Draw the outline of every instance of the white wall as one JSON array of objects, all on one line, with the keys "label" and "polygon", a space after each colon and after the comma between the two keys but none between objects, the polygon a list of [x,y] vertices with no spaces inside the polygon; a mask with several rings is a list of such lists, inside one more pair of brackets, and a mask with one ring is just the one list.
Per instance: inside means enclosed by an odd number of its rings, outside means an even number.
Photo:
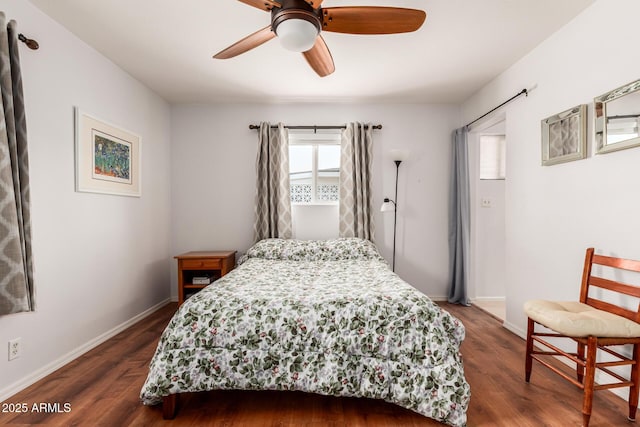
[{"label": "white wall", "polygon": [[[505,180],[478,180],[478,191],[474,202],[477,214],[477,226],[475,232],[477,255],[477,264],[475,290],[475,298],[488,300],[504,298],[506,290],[505,273]],[[481,206],[482,199],[490,200],[490,206]]]},{"label": "white wall", "polygon": [[333,205],[326,204],[310,205],[294,204],[292,207],[292,238],[302,240],[331,239],[339,237],[339,207],[337,204]]},{"label": "white wall", "polygon": [[[506,232],[507,326],[521,333],[526,329],[526,318],[521,307],[526,300],[535,298],[575,300],[578,296],[585,248],[592,246],[604,254],[640,259],[640,248],[637,237],[640,233],[638,186],[640,179],[640,147],[602,155],[593,155],[593,98],[640,77],[640,55],[636,54],[640,40],[640,33],[637,29],[637,18],[640,14],[640,3],[636,0],[599,0],[529,54],[480,91],[463,105],[463,117],[466,122],[507,99],[522,89],[538,84],[528,97],[522,97],[505,107],[507,139]],[[541,166],[540,121],[546,117],[582,103],[588,104],[589,146],[587,159],[546,167]]]},{"label": "white wall", "polygon": [[[33,313],[0,316],[0,349],[5,349],[8,339],[22,337],[23,354],[20,358],[8,363],[5,351],[0,352],[0,401],[102,335],[169,297],[170,239],[169,107],[163,100],[27,2],[0,0],[0,9],[18,22],[18,30],[39,41],[41,48],[33,52],[20,43],[29,145],[34,259],[38,310]],[[136,133],[142,137],[142,198],[137,198],[74,192],[74,106],[79,106],[87,112]]]},{"label": "white wall", "polygon": [[174,254],[191,250],[214,249],[235,249],[244,253],[253,241],[253,230],[257,133],[248,129],[248,124],[256,124],[262,120],[295,125],[333,125],[353,121],[363,121],[382,124],[384,129],[374,132],[373,190],[376,225],[376,243],[387,260],[391,262],[393,231],[393,214],[383,214],[377,211],[384,197],[394,197],[395,164],[388,155],[389,149],[402,148],[410,149],[411,157],[400,166],[396,272],[408,282],[432,297],[441,299],[447,295],[448,258],[447,223],[451,131],[460,124],[459,110],[456,106],[402,105],[301,104],[297,105],[236,105],[214,106],[184,105],[172,107],[172,204],[172,249]]}]

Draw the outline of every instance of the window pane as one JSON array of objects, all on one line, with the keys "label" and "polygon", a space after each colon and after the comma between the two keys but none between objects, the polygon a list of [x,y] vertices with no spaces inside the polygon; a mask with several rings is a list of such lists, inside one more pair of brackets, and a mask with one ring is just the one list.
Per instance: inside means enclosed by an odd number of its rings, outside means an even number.
[{"label": "window pane", "polygon": [[339,171],[340,163],[340,145],[318,145],[318,172],[328,171],[332,171],[336,172]]},{"label": "window pane", "polygon": [[310,184],[291,183],[290,188],[290,198],[292,203],[312,203],[312,185]]},{"label": "window pane", "polygon": [[292,203],[312,203],[312,161],[313,147],[310,145],[289,145],[290,188],[290,198]]},{"label": "window pane", "polygon": [[506,175],[506,143],[504,135],[482,135],[479,140],[480,146],[480,179],[505,179]]},{"label": "window pane", "polygon": [[335,202],[339,201],[339,179],[335,179],[330,182],[319,182],[317,185],[317,200],[323,202]]},{"label": "window pane", "polygon": [[304,173],[311,173],[312,169],[312,145],[289,145],[289,161],[290,173],[293,179],[293,174]]},{"label": "window pane", "polygon": [[337,202],[339,199],[339,179],[340,157],[340,145],[318,145],[318,166],[317,177],[316,200],[322,202]]}]

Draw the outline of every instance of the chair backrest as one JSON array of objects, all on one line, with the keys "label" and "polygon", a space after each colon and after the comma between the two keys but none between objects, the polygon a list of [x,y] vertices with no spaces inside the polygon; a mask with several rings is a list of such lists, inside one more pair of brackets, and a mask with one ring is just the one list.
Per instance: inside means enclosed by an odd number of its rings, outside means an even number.
[{"label": "chair backrest", "polygon": [[640,261],[599,255],[594,254],[594,248],[588,248],[586,252],[580,296],[580,301],[595,308],[619,315],[636,322],[640,323],[640,303],[637,310],[633,311],[625,307],[617,305],[594,298],[588,294],[590,287],[596,287],[631,296],[636,298],[640,298],[640,286],[631,285],[605,278],[594,276],[591,268],[595,265],[601,265],[612,269],[616,269],[636,272],[640,272]]}]

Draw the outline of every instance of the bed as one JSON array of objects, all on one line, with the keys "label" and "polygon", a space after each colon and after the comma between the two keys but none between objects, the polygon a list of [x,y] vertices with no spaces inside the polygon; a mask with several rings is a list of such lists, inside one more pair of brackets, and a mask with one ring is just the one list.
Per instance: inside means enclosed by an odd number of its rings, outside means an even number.
[{"label": "bed", "polygon": [[295,390],[326,395],[374,398],[391,402],[452,426],[465,426],[470,389],[465,379],[459,347],[466,333],[462,323],[392,272],[373,244],[367,240],[348,238],[323,241],[308,241],[269,239],[258,242],[241,258],[236,269],[189,299],[179,308],[162,335],[141,392],[141,400],[145,405],[165,404],[165,415],[179,393],[226,389],[275,390]]}]

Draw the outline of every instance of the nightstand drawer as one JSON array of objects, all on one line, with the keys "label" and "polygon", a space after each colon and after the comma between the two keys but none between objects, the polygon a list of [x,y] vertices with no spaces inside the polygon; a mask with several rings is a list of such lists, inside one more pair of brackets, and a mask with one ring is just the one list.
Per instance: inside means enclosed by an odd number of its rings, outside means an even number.
[{"label": "nightstand drawer", "polygon": [[220,269],[222,265],[222,260],[218,259],[183,259],[182,262],[182,269]]}]

